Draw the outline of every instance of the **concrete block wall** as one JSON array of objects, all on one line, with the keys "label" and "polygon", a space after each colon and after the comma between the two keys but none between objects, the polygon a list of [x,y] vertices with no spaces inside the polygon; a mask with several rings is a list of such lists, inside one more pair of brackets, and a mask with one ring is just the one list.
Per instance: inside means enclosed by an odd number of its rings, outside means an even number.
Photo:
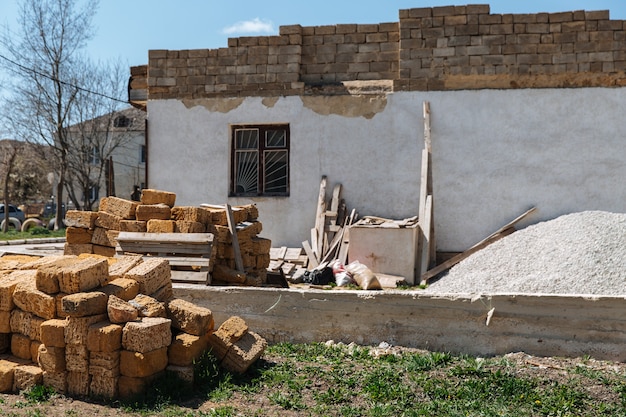
[{"label": "concrete block wall", "polygon": [[280,96],[310,94],[310,86],[335,86],[343,81],[364,80],[394,80],[394,91],[421,91],[494,88],[519,88],[613,86],[625,86],[626,54],[626,24],[624,20],[610,20],[609,11],[572,11],[556,13],[516,14],[491,14],[489,5],[468,5],[399,10],[399,22],[372,24],[344,24],[325,26],[303,27],[299,25],[281,26],[279,36],[242,37],[229,39],[227,48],[171,51],[166,49],[149,51],[148,78],[149,99],[266,96]]}]

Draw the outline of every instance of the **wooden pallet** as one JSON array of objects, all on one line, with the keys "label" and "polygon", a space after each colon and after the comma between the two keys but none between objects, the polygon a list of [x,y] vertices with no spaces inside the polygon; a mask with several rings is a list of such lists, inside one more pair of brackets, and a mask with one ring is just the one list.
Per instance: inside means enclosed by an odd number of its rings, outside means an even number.
[{"label": "wooden pallet", "polygon": [[155,256],[167,259],[172,270],[172,282],[211,284],[211,258],[214,236],[210,233],[153,233],[131,232],[120,232],[117,238],[116,255],[133,254],[139,254],[145,257]]}]

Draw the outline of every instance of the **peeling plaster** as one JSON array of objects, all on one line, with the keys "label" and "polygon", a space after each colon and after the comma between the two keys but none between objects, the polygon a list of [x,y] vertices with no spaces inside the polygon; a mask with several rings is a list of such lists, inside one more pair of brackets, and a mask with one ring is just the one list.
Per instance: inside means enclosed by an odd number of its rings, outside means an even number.
[{"label": "peeling plaster", "polygon": [[387,99],[386,95],[373,95],[351,96],[343,95],[341,96],[307,96],[301,97],[304,106],[318,114],[323,115],[328,115],[333,114],[348,117],[363,117],[367,119],[371,119],[378,113],[383,112],[387,104]]},{"label": "peeling plaster", "polygon": [[264,97],[262,101],[263,105],[264,105],[269,108],[273,108],[277,102],[279,98],[277,97],[266,97],[265,99]]},{"label": "peeling plaster", "polygon": [[183,99],[182,102],[188,109],[198,106],[201,106],[212,112],[216,112],[227,113],[237,108],[244,102],[244,98],[206,98],[202,99]]}]

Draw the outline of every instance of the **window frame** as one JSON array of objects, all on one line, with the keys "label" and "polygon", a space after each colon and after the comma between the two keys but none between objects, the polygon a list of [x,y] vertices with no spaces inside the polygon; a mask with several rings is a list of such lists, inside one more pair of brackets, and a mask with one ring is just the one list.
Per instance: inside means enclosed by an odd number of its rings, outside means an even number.
[{"label": "window frame", "polygon": [[[229,197],[288,197],[290,193],[290,125],[287,123],[276,123],[272,124],[234,124],[230,125],[230,172]],[[237,192],[237,151],[242,151],[237,146],[237,132],[241,130],[259,130],[257,146],[254,150],[257,154],[257,192]],[[268,152],[272,151],[285,152],[286,158],[285,191],[276,192],[266,191],[267,176],[265,170]],[[272,146],[266,144],[267,132],[275,130],[283,130],[285,134],[284,146]]]}]

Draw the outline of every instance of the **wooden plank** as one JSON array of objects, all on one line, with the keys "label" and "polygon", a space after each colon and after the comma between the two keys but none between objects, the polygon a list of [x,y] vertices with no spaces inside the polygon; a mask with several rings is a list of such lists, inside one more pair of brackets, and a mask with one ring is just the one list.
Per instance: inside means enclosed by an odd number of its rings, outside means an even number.
[{"label": "wooden plank", "polygon": [[269,265],[267,269],[271,271],[277,271],[281,266],[284,262],[283,260],[271,260]]},{"label": "wooden plank", "polygon": [[283,246],[279,248],[270,248],[270,259],[277,260],[281,260],[285,258],[285,255],[287,251],[287,246]]},{"label": "wooden plank", "polygon": [[235,259],[235,264],[238,272],[244,273],[243,261],[238,241],[238,237],[236,231],[236,225],[234,221],[232,210],[230,204],[225,204],[226,210],[228,225],[231,235],[232,246],[234,251]]},{"label": "wooden plank", "polygon": [[337,259],[344,265],[346,264],[348,256],[349,244],[349,228],[355,220],[356,214],[355,208],[351,212],[350,216],[346,219],[345,224],[343,229],[342,238],[339,249]]},{"label": "wooden plank", "polygon": [[319,263],[308,241],[303,241],[302,244],[304,250],[307,255],[310,268],[314,268],[318,266]]},{"label": "wooden plank", "polygon": [[426,284],[429,279],[450,268],[457,263],[494,242],[514,232],[515,230],[514,226],[529,215],[536,211],[536,207],[532,207],[514,219],[497,230],[486,238],[477,243],[467,250],[451,258],[422,275],[421,278],[422,284]]},{"label": "wooden plank", "polygon": [[317,207],[316,215],[315,228],[317,239],[315,242],[312,240],[312,248],[318,259],[322,257],[323,250],[324,234],[324,229],[326,205],[325,197],[326,195],[327,177],[323,175],[320,184]]},{"label": "wooden plank", "polygon": [[423,217],[419,219],[420,237],[420,241],[421,241],[419,257],[420,273],[420,277],[427,272],[431,261],[430,257],[431,251],[431,230],[432,196],[428,195],[427,198]]},{"label": "wooden plank", "polygon": [[298,260],[302,254],[302,248],[286,248],[285,254],[283,258],[287,261],[293,262]]},{"label": "wooden plank", "polygon": [[421,276],[421,285],[426,285],[430,279],[445,271],[475,253],[502,238],[514,232],[515,228],[513,226],[491,235],[469,249],[433,268],[429,270]]},{"label": "wooden plank", "polygon": [[205,284],[207,281],[207,272],[186,271],[182,271],[172,270],[171,273],[171,279],[173,282],[188,283],[200,283]]},{"label": "wooden plank", "polygon": [[212,243],[214,236],[210,233],[157,233],[135,232],[120,232],[117,238],[117,242],[141,242],[154,243],[155,241],[161,243],[172,243],[195,244],[201,244]]},{"label": "wooden plank", "polygon": [[432,151],[431,146],[431,126],[430,117],[431,113],[430,108],[430,104],[427,100],[423,104],[424,131],[425,148],[429,153]]},{"label": "wooden plank", "polygon": [[153,244],[145,243],[119,242],[116,248],[116,252],[120,254],[127,253],[150,254],[170,254],[193,255],[210,257],[210,249],[203,246],[195,245],[183,245],[161,244],[154,242]]}]

